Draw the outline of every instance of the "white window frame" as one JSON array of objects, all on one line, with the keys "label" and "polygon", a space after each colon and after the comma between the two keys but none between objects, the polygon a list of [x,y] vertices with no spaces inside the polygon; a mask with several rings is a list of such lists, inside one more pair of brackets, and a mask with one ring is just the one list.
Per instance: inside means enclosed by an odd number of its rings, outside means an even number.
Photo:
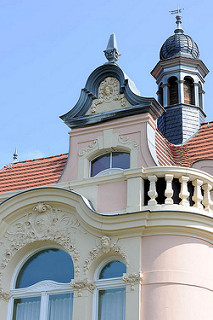
[{"label": "white window frame", "polygon": [[[129,154],[130,157],[130,152],[121,150],[114,150],[112,151],[106,152],[97,156],[90,161],[89,168],[89,176],[91,177],[95,177],[102,176],[119,172],[120,172],[126,169],[124,169],[117,167],[112,167],[112,154],[115,153],[122,153]],[[92,167],[92,162],[102,156],[106,155],[109,154],[110,154],[110,163],[109,168],[106,169],[99,172],[97,175],[93,176],[91,175]],[[130,166],[129,167],[130,169]]]},{"label": "white window frame", "polygon": [[[94,291],[93,308],[93,320],[98,320],[98,316],[99,296],[99,291],[102,290],[112,289],[119,288],[126,288],[126,285],[122,277],[109,278],[105,279],[99,279],[100,274],[103,268],[109,263],[114,261],[118,261],[123,263],[126,264],[124,262],[119,259],[121,258],[112,257],[114,258],[109,258],[105,260],[100,264],[95,273],[95,283],[96,287]],[[126,309],[126,301],[123,306],[124,309]],[[126,310],[124,310],[124,314],[126,315]]]},{"label": "white window frame", "polygon": [[34,255],[39,252],[47,249],[57,249],[61,250],[62,249],[54,246],[46,246],[36,250],[25,256],[23,260],[19,263],[15,271],[12,279],[10,293],[11,293],[11,297],[9,301],[8,312],[7,320],[13,320],[14,301],[15,299],[24,298],[37,297],[41,297],[40,311],[40,315],[39,320],[48,320],[48,312],[49,296],[51,295],[60,294],[73,293],[73,300],[74,298],[74,293],[69,283],[61,283],[50,280],[46,280],[38,282],[31,286],[23,288],[15,288],[17,278],[21,269],[26,262]]}]

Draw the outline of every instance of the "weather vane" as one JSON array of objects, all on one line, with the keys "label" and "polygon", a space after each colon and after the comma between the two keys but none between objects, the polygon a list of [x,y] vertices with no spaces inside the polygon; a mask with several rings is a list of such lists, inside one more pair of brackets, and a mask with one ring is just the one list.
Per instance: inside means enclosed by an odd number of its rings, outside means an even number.
[{"label": "weather vane", "polygon": [[183,33],[183,28],[182,30],[181,23],[182,25],[181,17],[180,13],[184,10],[184,8],[180,9],[179,7],[178,9],[170,11],[168,11],[172,14],[176,14],[176,21],[177,27],[174,32],[177,34]]},{"label": "weather vane", "polygon": [[180,9],[179,7],[178,9],[169,11],[171,14],[175,14],[180,15],[180,14],[184,9],[185,8]]}]

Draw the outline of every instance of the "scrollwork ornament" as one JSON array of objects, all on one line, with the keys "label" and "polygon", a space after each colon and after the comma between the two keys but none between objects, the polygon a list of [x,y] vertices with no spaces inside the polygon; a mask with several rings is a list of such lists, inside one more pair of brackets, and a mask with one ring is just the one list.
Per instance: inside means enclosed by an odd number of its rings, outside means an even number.
[{"label": "scrollwork ornament", "polygon": [[114,242],[113,243],[111,238],[107,236],[104,236],[100,239],[98,239],[98,243],[96,248],[92,249],[89,253],[89,257],[85,260],[83,268],[85,273],[87,272],[92,262],[97,258],[101,256],[110,252],[120,256],[126,261],[127,261],[127,257],[125,252],[121,249],[121,247],[117,245],[117,241]]},{"label": "scrollwork ornament", "polygon": [[86,155],[92,150],[96,148],[98,142],[97,139],[93,141],[87,146],[89,147],[85,148],[84,148],[80,150],[78,154],[79,154],[79,157],[82,157]]},{"label": "scrollwork ornament", "polygon": [[70,284],[73,289],[77,291],[77,296],[80,297],[82,296],[82,290],[87,289],[91,292],[93,292],[95,288],[95,285],[93,281],[87,279],[79,280],[72,279]]},{"label": "scrollwork ornament", "polygon": [[130,140],[128,136],[121,135],[120,134],[118,139],[121,144],[126,145],[133,145],[131,146],[135,149],[138,149],[139,147],[139,146],[138,142],[134,140]]},{"label": "scrollwork ornament", "polygon": [[131,290],[133,291],[135,290],[135,286],[136,284],[141,282],[142,280],[142,273],[140,272],[136,273],[131,273],[133,274],[128,273],[124,273],[123,276],[123,281],[127,284],[125,285],[129,285],[131,286]]},{"label": "scrollwork ornament", "polygon": [[[55,242],[60,245],[69,252],[73,259],[75,270],[75,274],[78,275],[80,271],[79,260],[79,253],[75,246],[75,233],[80,230],[80,224],[74,214],[67,214],[57,209],[55,209],[45,204],[40,203],[33,208],[32,211],[13,223],[7,230],[4,236],[6,241],[2,242],[1,245],[4,249],[4,253],[2,254],[1,265],[1,269],[5,269],[9,261],[14,255],[15,253],[26,245],[35,241],[48,240]],[[1,276],[0,281],[1,283]]]}]

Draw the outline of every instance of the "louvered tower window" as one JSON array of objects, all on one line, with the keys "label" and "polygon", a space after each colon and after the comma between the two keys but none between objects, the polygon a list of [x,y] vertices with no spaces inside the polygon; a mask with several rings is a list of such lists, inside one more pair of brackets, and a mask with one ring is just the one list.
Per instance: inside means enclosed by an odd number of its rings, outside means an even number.
[{"label": "louvered tower window", "polygon": [[170,77],[168,81],[169,87],[168,85],[169,93],[169,105],[179,104],[178,103],[178,87],[177,78],[173,76],[174,77]]},{"label": "louvered tower window", "polygon": [[194,83],[193,79],[189,77],[185,77],[184,80],[184,103],[188,104],[193,105],[195,104],[194,93]]}]

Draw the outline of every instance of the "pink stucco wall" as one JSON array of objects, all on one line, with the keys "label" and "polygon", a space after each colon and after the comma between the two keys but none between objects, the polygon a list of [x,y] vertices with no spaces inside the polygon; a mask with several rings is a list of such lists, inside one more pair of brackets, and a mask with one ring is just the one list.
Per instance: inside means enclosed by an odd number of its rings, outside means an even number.
[{"label": "pink stucco wall", "polygon": [[213,265],[213,254],[212,245],[205,241],[194,238],[182,236],[164,235],[160,236],[151,236],[142,239],[142,270],[143,274],[142,295],[142,320],[199,320],[203,319],[208,320],[213,319],[213,279],[212,275]]},{"label": "pink stucco wall", "polygon": [[126,196],[127,190],[126,185],[126,181],[120,181],[116,182],[99,185],[98,190],[98,199],[97,208],[98,212],[110,212],[119,210],[124,210],[126,209],[127,199],[127,194]]}]

